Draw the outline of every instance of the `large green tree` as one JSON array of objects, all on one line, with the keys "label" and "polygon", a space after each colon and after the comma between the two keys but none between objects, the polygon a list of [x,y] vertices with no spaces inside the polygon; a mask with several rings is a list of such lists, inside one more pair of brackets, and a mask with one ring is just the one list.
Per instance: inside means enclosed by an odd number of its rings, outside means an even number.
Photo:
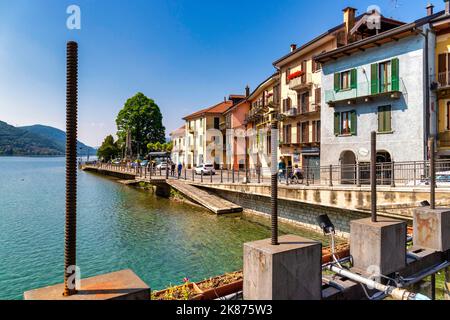
[{"label": "large green tree", "polygon": [[150,143],[165,143],[165,128],[162,123],[163,118],[160,110],[158,106],[153,100],[148,98],[144,94],[139,92],[134,96],[127,100],[123,108],[119,113],[116,120],[118,131],[117,135],[118,135],[121,145],[124,145],[128,131],[130,132],[132,141],[132,148],[133,154],[138,154],[143,155],[148,151],[146,146]]},{"label": "large green tree", "polygon": [[111,160],[119,156],[120,152],[120,150],[112,135],[110,135],[106,137],[101,146],[98,150],[97,152],[97,156],[101,159],[106,161]]}]

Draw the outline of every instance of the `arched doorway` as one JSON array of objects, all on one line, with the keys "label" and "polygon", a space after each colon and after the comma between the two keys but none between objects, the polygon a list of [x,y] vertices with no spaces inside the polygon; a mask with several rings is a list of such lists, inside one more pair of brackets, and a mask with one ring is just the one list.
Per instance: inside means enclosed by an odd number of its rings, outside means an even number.
[{"label": "arched doorway", "polygon": [[390,185],[392,181],[391,180],[393,176],[392,173],[393,168],[392,167],[392,159],[390,153],[386,151],[382,150],[381,151],[377,151],[376,159],[377,165],[377,184],[384,185]]},{"label": "arched doorway", "polygon": [[356,157],[353,151],[343,151],[340,158],[341,166],[341,184],[356,184]]}]

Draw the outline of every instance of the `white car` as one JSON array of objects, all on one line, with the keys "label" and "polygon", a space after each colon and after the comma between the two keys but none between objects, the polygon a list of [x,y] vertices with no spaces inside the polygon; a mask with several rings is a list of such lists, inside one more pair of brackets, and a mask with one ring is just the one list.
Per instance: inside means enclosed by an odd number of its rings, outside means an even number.
[{"label": "white car", "polygon": [[[440,172],[436,173],[436,186],[439,187],[450,187],[450,171],[445,171],[447,172]],[[430,182],[428,178],[425,179],[413,181],[409,181],[406,186],[429,186]]]},{"label": "white car", "polygon": [[195,174],[200,175],[203,173],[203,175],[215,175],[215,170],[213,165],[211,164],[204,164],[197,166],[195,169]]},{"label": "white car", "polygon": [[165,161],[164,161],[160,163],[156,166],[156,169],[160,170],[159,169],[165,170],[168,166],[168,163]]}]

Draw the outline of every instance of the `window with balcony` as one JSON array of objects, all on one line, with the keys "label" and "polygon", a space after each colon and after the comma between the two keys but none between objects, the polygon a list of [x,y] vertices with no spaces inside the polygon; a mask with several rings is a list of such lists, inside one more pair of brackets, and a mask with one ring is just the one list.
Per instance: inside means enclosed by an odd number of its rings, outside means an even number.
[{"label": "window with balcony", "polygon": [[312,142],[320,142],[320,129],[321,131],[320,124],[321,124],[320,120],[315,120],[317,121],[312,121]]},{"label": "window with balcony", "polygon": [[298,100],[299,106],[301,113],[307,113],[310,111],[309,108],[309,92],[303,92],[305,93],[298,94]]},{"label": "window with balcony", "polygon": [[440,87],[446,87],[450,85],[450,71],[449,73],[450,67],[450,54],[448,53],[443,53],[438,55],[438,83]]},{"label": "window with balcony", "polygon": [[285,125],[284,128],[284,143],[287,144],[291,144],[292,140],[291,141],[292,135],[292,125]]},{"label": "window with balcony", "polygon": [[302,122],[301,125],[301,143],[309,143],[309,121],[305,122]]},{"label": "window with balcony", "polygon": [[371,65],[371,94],[386,93],[386,92],[399,91],[400,89],[399,66],[399,59],[397,58],[392,59],[392,60],[374,64]]},{"label": "window with balcony", "polygon": [[380,106],[378,109],[378,132],[381,133],[388,133],[392,131],[392,123],[391,110],[391,106],[389,105],[387,106]]},{"label": "window with balcony", "polygon": [[334,88],[335,92],[343,91],[351,89],[356,89],[357,87],[357,70],[355,69],[351,69],[353,70],[349,70],[334,74]]},{"label": "window with balcony", "polygon": [[352,110],[354,111],[339,112],[335,112],[334,117],[334,132],[336,136],[345,135],[356,135],[357,133],[357,118],[356,111]]},{"label": "window with balcony", "polygon": [[291,108],[292,102],[291,103],[291,98],[285,98],[287,99],[283,99],[283,111],[284,113],[288,112]]}]

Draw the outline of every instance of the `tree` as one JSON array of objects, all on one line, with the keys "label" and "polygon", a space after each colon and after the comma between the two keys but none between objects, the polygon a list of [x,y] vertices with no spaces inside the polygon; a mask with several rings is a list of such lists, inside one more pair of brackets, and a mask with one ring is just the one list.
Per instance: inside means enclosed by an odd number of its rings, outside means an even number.
[{"label": "tree", "polygon": [[98,157],[104,160],[110,160],[115,158],[120,154],[120,150],[118,147],[117,142],[115,142],[113,136],[109,134],[104,140],[100,148],[98,149],[97,154]]},{"label": "tree", "polygon": [[132,150],[134,154],[142,154],[147,152],[147,145],[150,143],[165,143],[165,128],[162,123],[162,115],[158,106],[153,100],[148,98],[144,94],[139,92],[134,96],[126,101],[124,107],[119,113],[116,120],[118,130],[117,134],[122,145],[126,139],[126,137],[128,130],[131,134],[132,144]]},{"label": "tree", "polygon": [[173,148],[173,142],[164,143],[162,144],[159,142],[155,142],[157,143],[151,143],[147,144],[147,148],[149,152],[171,152]]}]

